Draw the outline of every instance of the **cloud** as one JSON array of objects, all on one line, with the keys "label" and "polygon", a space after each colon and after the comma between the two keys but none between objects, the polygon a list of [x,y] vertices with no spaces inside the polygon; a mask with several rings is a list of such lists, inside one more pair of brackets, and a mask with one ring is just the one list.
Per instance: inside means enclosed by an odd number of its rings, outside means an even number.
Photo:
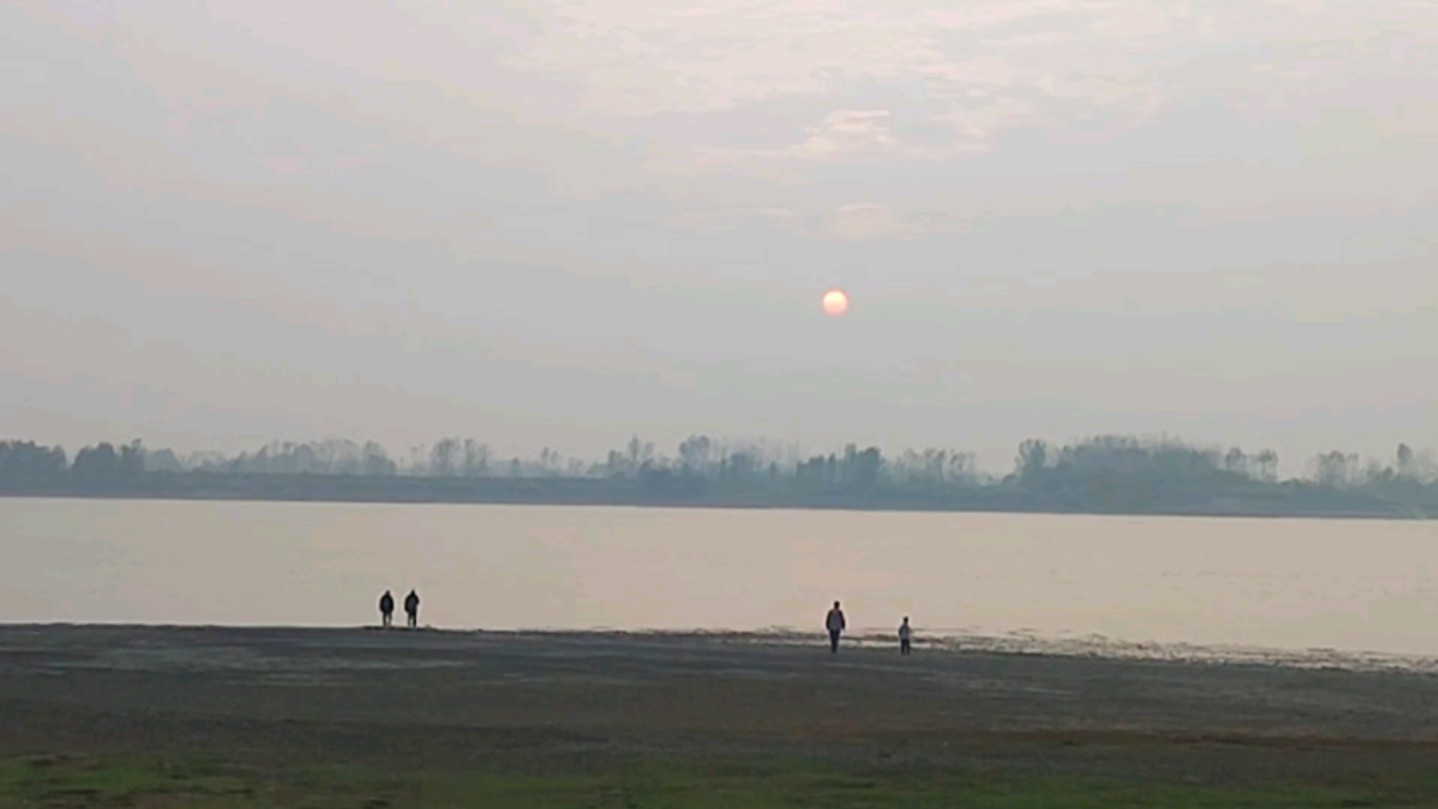
[{"label": "cloud", "polygon": [[[1395,1],[1382,7],[1275,0],[1165,0],[1137,11],[1126,0],[974,0],[960,4],[858,2],[854,0],[676,0],[658,7],[633,0],[535,0],[482,8],[436,4],[368,7],[353,17],[354,37],[331,38],[332,14],[311,9],[220,0],[199,13],[185,4],[148,3],[118,15],[118,28],[83,27],[43,3],[15,8],[92,45],[83,53],[114,51],[166,108],[166,135],[175,145],[155,152],[167,164],[244,153],[268,177],[331,181],[364,168],[373,176],[417,176],[414,165],[456,180],[502,168],[511,177],[534,175],[538,196],[658,198],[666,209],[715,203],[735,211],[787,206],[819,217],[842,201],[865,198],[876,169],[893,166],[893,182],[922,186],[940,170],[962,176],[982,160],[1032,165],[1028,150],[1102,144],[1159,121],[1169,128],[1141,138],[1150,163],[1184,150],[1197,163],[1225,150],[1290,166],[1303,154],[1270,156],[1288,144],[1334,158],[1377,149],[1391,134],[1415,142],[1438,131],[1430,76],[1438,73],[1435,4]],[[1371,113],[1373,138],[1322,120],[1321,111],[1348,108]],[[19,105],[0,131],[53,140],[57,126],[31,126]],[[283,132],[321,133],[323,147],[313,154]],[[60,129],[85,132],[78,118]],[[179,164],[176,176],[200,176]]]},{"label": "cloud", "polygon": [[[1086,104],[1139,119],[1152,104],[1154,80],[1141,55],[1119,46],[1127,37],[1152,40],[1168,18],[1150,14],[1141,25],[1126,22],[1123,8],[1048,0],[977,0],[957,6],[855,3],[844,0],[679,2],[662,5],[615,2],[543,2],[532,5],[532,36],[500,58],[510,69],[573,87],[575,114],[607,119],[689,116],[664,136],[670,170],[685,174],[735,170],[747,163],[774,164],[787,159],[819,165],[889,158],[907,160],[961,158],[988,150],[1002,133],[1024,127],[1064,129]],[[767,114],[778,143],[734,146],[723,140],[742,140],[751,112]],[[792,114],[776,116],[790,136],[775,128],[774,106],[788,99],[797,111],[828,102],[816,121]],[[867,104],[866,94],[890,94],[901,87],[900,104]],[[1106,20],[1117,26],[1097,50],[1095,28]]]},{"label": "cloud", "polygon": [[1038,106],[1035,102],[1020,98],[999,97],[972,102],[956,104],[940,118],[951,126],[955,137],[951,147],[954,152],[978,152],[987,150],[992,144],[997,135],[1010,128],[1019,126],[1039,113]]},{"label": "cloud", "polygon": [[890,112],[886,110],[837,110],[828,114],[820,124],[810,128],[807,139],[791,149],[792,154],[802,159],[824,161],[860,155],[874,156],[895,150],[899,144],[889,129]]},{"label": "cloud", "polygon": [[886,205],[877,203],[854,203],[839,206],[829,218],[825,228],[828,234],[845,241],[871,241],[897,238],[915,232],[915,228],[901,220]]},{"label": "cloud", "polygon": [[952,223],[941,217],[910,213],[898,214],[886,204],[874,202],[857,202],[823,207],[812,203],[801,206],[746,206],[738,205],[701,207],[675,212],[665,217],[666,224],[673,227],[697,230],[724,231],[758,223],[781,228],[803,238],[822,241],[859,242],[881,241],[928,233]]},{"label": "cloud", "polygon": [[[1260,83],[1298,85],[1376,58],[1374,43],[1355,53],[1353,32],[1408,21],[1390,37],[1413,77],[1436,65],[1420,20],[1435,22],[1432,4],[1396,0],[1383,8],[1299,1],[1168,0],[1138,9],[1121,0],[972,0],[959,4],[858,2],[854,0],[677,0],[657,6],[630,0],[537,0],[482,9],[437,5],[369,8],[352,20],[356,36],[334,39],[328,12],[220,0],[206,14],[278,52],[289,50],[291,65],[316,82],[304,103],[328,105],[335,116],[394,117],[408,97],[330,92],[331,72],[383,65],[388,78],[442,90],[445,98],[464,100],[445,110],[448,126],[417,128],[392,119],[383,123],[392,133],[458,150],[480,143],[490,152],[496,127],[491,117],[461,113],[492,110],[528,127],[557,124],[589,136],[626,138],[640,131],[653,142],[641,168],[678,175],[747,171],[783,182],[803,180],[777,167],[782,160],[797,161],[810,171],[849,161],[962,159],[992,151],[1006,134],[1038,130],[1061,136],[1099,118],[1109,133],[1135,128],[1184,91],[1214,95],[1235,89],[1171,80],[1193,58],[1217,52],[1257,73]],[[154,64],[141,71],[189,105],[205,98],[207,84]],[[252,63],[233,73],[264,78],[253,94],[253,107],[269,103],[283,73]],[[166,48],[207,52],[227,42],[204,48],[173,34]],[[305,81],[285,81],[285,94],[295,94]],[[773,136],[756,144],[755,130]]]},{"label": "cloud", "polygon": [[503,57],[509,66],[581,83],[581,103],[593,111],[621,115],[650,115],[664,111],[726,111],[773,98],[831,96],[868,81],[908,77],[943,79],[972,52],[980,37],[1026,33],[1022,27],[1051,17],[1075,14],[1068,3],[1057,0],[976,0],[958,6],[856,3],[846,0],[675,2],[656,8],[651,4],[615,2],[555,2],[533,4],[531,37]]},{"label": "cloud", "polygon": [[715,205],[695,209],[681,210],[670,213],[663,218],[666,224],[673,227],[700,230],[726,230],[734,227],[737,223],[754,222],[778,223],[793,228],[801,221],[799,212],[793,208],[784,206],[740,205]]},{"label": "cloud", "polygon": [[688,155],[700,164],[731,169],[744,163],[765,162],[777,164],[791,164],[796,161],[808,163],[829,163],[865,161],[904,156],[909,150],[903,149],[890,128],[890,111],[882,109],[838,109],[825,114],[819,122],[808,127],[802,139],[786,147],[697,149]]}]

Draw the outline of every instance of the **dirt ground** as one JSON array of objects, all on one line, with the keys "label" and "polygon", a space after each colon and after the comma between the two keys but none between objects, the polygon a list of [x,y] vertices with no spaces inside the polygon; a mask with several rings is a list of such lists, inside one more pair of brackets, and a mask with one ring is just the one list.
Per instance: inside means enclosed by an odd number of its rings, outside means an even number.
[{"label": "dirt ground", "polygon": [[852,768],[909,768],[1090,774],[1227,784],[1290,779],[1313,781],[1433,770],[1438,761],[1438,677],[1425,672],[1310,669],[1268,664],[1200,663],[986,652],[920,646],[906,659],[888,644],[846,648],[831,658],[823,640],[737,635],[665,635],[609,633],[512,633],[339,629],[82,626],[0,626],[0,755],[56,752],[194,754],[267,762],[373,762],[386,767],[487,768],[526,771],[582,770],[621,757],[675,756],[704,761],[789,756]]}]

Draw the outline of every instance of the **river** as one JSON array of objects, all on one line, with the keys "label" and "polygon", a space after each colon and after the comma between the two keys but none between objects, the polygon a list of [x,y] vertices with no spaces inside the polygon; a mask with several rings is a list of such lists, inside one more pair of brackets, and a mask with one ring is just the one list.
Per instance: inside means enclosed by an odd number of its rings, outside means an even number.
[{"label": "river", "polygon": [[648,508],[339,504],[0,498],[0,622],[123,622],[188,624],[353,625],[375,622],[377,596],[388,587],[399,601],[413,587],[423,597],[421,623],[440,627],[510,629],[817,630],[831,601],[842,600],[852,627],[889,633],[907,614],[922,635],[1025,638],[1438,655],[1438,522],[1408,522]]}]

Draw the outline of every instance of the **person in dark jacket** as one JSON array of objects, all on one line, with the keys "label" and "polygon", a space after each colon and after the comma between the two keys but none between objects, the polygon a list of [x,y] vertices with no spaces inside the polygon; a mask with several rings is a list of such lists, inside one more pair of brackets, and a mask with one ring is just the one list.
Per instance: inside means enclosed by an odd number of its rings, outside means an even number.
[{"label": "person in dark jacket", "polygon": [[420,603],[420,599],[415,591],[412,589],[405,599],[404,606],[407,616],[409,628],[417,628],[417,619]]},{"label": "person in dark jacket", "polygon": [[837,653],[841,634],[846,628],[846,620],[839,601],[835,601],[832,608],[826,616],[825,625],[829,635],[831,650],[831,654]]},{"label": "person in dark jacket", "polygon": [[394,598],[389,590],[385,590],[379,601],[379,607],[382,618],[382,626],[387,628],[392,626],[392,619],[395,606]]}]

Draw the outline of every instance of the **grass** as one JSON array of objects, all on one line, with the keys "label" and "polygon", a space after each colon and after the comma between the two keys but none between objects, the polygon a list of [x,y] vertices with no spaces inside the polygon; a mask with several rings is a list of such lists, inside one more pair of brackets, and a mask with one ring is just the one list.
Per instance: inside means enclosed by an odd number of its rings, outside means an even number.
[{"label": "grass", "polygon": [[351,766],[265,771],[194,761],[56,756],[33,756],[0,762],[0,807],[107,807],[229,809],[236,807],[308,807],[312,809],[403,807],[456,807],[602,809],[845,809],[849,807],[971,807],[975,809],[1115,809],[1121,807],[1164,807],[1168,809],[1323,809],[1327,807],[1410,807],[1434,805],[1432,784],[1362,784],[1340,787],[1281,785],[1241,790],[1090,779],[952,776],[940,773],[857,775],[799,763],[722,767],[653,761],[628,764],[600,774],[540,776],[497,773],[389,773]]}]

